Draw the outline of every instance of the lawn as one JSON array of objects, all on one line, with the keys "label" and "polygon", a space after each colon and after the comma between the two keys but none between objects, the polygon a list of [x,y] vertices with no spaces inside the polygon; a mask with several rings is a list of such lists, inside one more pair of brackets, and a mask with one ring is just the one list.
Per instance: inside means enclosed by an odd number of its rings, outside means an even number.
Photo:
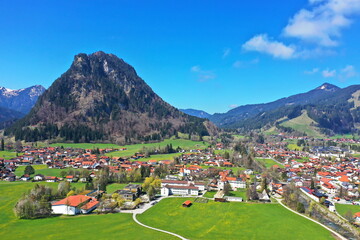
[{"label": "lawn", "polygon": [[[8,160],[16,157],[17,155],[17,153],[16,152],[4,151],[0,151],[0,158],[2,158],[6,160]],[[23,155],[23,153],[18,153],[18,157],[19,156]]]},{"label": "lawn", "polygon": [[[52,176],[61,177],[60,174],[63,171],[67,171],[70,169],[76,171],[81,169],[65,168],[66,169],[49,168],[48,169],[46,165],[31,165],[33,166],[35,170],[35,174],[31,176],[33,176],[37,174],[41,174],[45,176]],[[19,166],[16,170],[15,172],[16,176],[22,176],[24,173],[25,166]]]},{"label": "lawn", "polygon": [[257,161],[264,163],[266,168],[270,168],[274,166],[274,165],[278,165],[280,168],[284,168],[284,166],[271,159],[266,159],[256,158]]},{"label": "lawn", "polygon": [[288,144],[287,147],[289,150],[300,151],[302,151],[303,147],[299,146],[296,144]]},{"label": "lawn", "polygon": [[178,146],[179,147],[185,150],[198,149],[203,149],[207,147],[208,145],[204,142],[194,141],[182,139],[168,139],[158,143],[137,144],[121,146],[123,147],[120,148],[125,148],[127,149],[123,151],[119,151],[108,153],[105,155],[112,157],[128,157],[133,155],[138,152],[140,152],[141,149],[146,148],[150,149],[153,148],[162,148],[168,145],[172,144],[172,146],[175,150]]},{"label": "lawn", "polygon": [[54,143],[49,146],[56,147],[73,148],[86,149],[95,149],[97,148],[102,149],[110,149],[114,148],[119,149],[120,147],[119,145],[113,144],[92,143]]},{"label": "lawn", "polygon": [[170,161],[174,160],[174,158],[182,155],[182,153],[173,153],[169,154],[154,154],[149,157],[145,158],[138,159],[138,161],[145,161],[154,160],[158,161],[165,160],[172,160]]},{"label": "lawn", "polygon": [[[237,174],[237,171],[242,171],[246,170],[246,168],[240,167],[220,167],[214,166],[200,165],[201,168],[206,169],[210,168],[214,168],[222,170],[233,170],[231,171],[235,174]],[[191,165],[189,164],[185,166],[189,167]]]},{"label": "lawn", "polygon": [[294,240],[299,239],[334,239],[328,231],[314,223],[300,216],[296,215],[278,204],[221,203],[210,201],[207,203],[194,203],[190,208],[185,208],[181,206],[186,199],[193,201],[195,200],[190,198],[168,198],[162,200],[153,207],[144,213],[138,216],[139,221],[150,226],[170,231],[181,235],[186,238],[194,240],[199,239],[290,239]]},{"label": "lawn", "polygon": [[[137,225],[132,219],[132,214],[115,214],[99,215],[93,214],[85,216],[59,217],[31,220],[19,220],[14,216],[13,207],[22,194],[33,187],[34,183],[26,183],[16,182],[10,183],[4,182],[0,182],[0,230],[0,239],[12,240],[25,239],[54,239],[59,240],[66,239],[119,239],[176,239],[167,234],[154,231]],[[51,185],[50,182],[45,185]]]},{"label": "lawn", "polygon": [[214,198],[214,195],[218,192],[216,191],[207,191],[204,195],[204,197],[209,198]]},{"label": "lawn", "polygon": [[353,212],[352,213],[352,215],[358,212],[360,212],[360,205],[341,204],[336,204],[336,211],[341,215],[344,217],[345,217],[345,214],[349,211]]},{"label": "lawn", "polygon": [[[115,183],[107,185],[106,190],[107,193],[110,194],[114,193],[117,190],[122,190],[127,184],[128,186],[128,183],[124,184],[126,183],[122,184],[124,183],[119,184],[121,183]],[[143,183],[131,183],[134,184],[140,184],[140,185]]]},{"label": "lawn", "polygon": [[308,116],[307,111],[304,110],[301,115],[295,118],[286,121],[280,124],[280,125],[285,127],[289,127],[301,133],[305,133],[306,135],[315,137],[319,137],[319,138],[323,136],[319,131],[319,129],[314,126],[318,124]]},{"label": "lawn", "polygon": [[245,201],[247,200],[247,196],[246,189],[239,189],[236,191],[232,191],[226,196],[240,197]]}]

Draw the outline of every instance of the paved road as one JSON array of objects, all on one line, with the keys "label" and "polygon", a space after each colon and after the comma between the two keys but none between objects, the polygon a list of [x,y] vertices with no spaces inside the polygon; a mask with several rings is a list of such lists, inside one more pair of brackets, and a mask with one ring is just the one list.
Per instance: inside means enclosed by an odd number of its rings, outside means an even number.
[{"label": "paved road", "polygon": [[174,236],[179,238],[183,240],[187,240],[187,239],[177,234],[167,231],[151,227],[141,223],[141,222],[138,221],[136,217],[137,213],[134,213],[133,216],[133,220],[138,224],[144,227],[157,231],[166,233]]},{"label": "paved road", "polygon": [[335,235],[340,239],[345,240],[346,240],[348,239],[344,237],[338,233],[326,226],[318,222],[313,219],[310,218],[295,211],[284,205],[281,201],[281,199],[275,198],[282,206],[296,214],[301,216],[319,225],[323,227]]}]

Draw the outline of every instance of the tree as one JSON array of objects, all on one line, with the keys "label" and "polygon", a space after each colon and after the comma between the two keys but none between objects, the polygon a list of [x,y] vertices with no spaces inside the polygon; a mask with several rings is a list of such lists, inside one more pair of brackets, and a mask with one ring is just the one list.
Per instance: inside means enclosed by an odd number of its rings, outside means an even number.
[{"label": "tree", "polygon": [[225,195],[228,195],[232,189],[231,185],[229,183],[225,183],[224,186],[224,187],[223,191]]},{"label": "tree", "polygon": [[66,177],[67,173],[66,171],[62,171],[61,170],[60,175],[62,178]]},{"label": "tree", "polygon": [[5,149],[5,143],[3,138],[2,137],[1,144],[1,151],[4,151]]},{"label": "tree", "polygon": [[75,195],[75,191],[73,190],[72,190],[67,193],[67,197]]},{"label": "tree", "polygon": [[313,189],[315,189],[315,184],[314,179],[311,179],[311,184],[310,188]]},{"label": "tree", "polygon": [[297,212],[301,213],[305,213],[305,208],[303,203],[298,202],[297,205]]},{"label": "tree", "polygon": [[155,195],[155,190],[154,186],[150,185],[148,189],[147,190],[147,194],[149,198],[149,200],[153,199],[153,198]]},{"label": "tree", "polygon": [[71,187],[69,182],[65,181],[67,182],[60,182],[58,186],[58,191],[57,191],[59,196],[63,197],[64,196],[70,191],[70,187]]},{"label": "tree", "polygon": [[348,210],[345,214],[344,216],[348,221],[352,223],[353,221],[354,223],[354,215],[351,210]]},{"label": "tree", "polygon": [[35,172],[34,168],[30,165],[26,166],[26,167],[24,171],[24,174],[31,175],[35,173]]},{"label": "tree", "polygon": [[261,193],[263,190],[267,190],[268,184],[267,183],[267,179],[265,176],[262,178],[261,185]]}]

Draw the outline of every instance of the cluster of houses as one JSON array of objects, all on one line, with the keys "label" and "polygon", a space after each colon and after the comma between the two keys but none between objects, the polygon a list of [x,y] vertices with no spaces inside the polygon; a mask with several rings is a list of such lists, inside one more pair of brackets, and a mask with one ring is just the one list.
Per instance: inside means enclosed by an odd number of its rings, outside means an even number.
[{"label": "cluster of houses", "polygon": [[[359,196],[360,159],[355,157],[347,157],[343,154],[338,154],[342,149],[335,147],[323,147],[313,148],[313,153],[310,153],[302,151],[287,151],[280,146],[274,146],[270,144],[262,145],[258,144],[255,148],[257,156],[276,159],[282,162],[285,167],[277,170],[287,175],[287,182],[294,182],[296,186],[309,188],[314,187],[318,188],[319,192],[347,199],[349,198],[358,199],[360,195]],[[350,142],[355,140],[346,140]]]}]

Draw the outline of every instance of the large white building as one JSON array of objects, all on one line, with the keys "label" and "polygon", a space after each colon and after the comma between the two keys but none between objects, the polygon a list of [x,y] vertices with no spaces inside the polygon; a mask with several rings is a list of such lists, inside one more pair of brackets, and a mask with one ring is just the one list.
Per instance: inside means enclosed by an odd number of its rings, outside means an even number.
[{"label": "large white building", "polygon": [[199,188],[192,185],[186,186],[185,186],[166,185],[161,188],[161,194],[162,196],[177,195],[188,195],[195,196],[199,195]]},{"label": "large white building", "polygon": [[95,199],[88,196],[82,195],[77,195],[73,196],[70,196],[66,198],[52,204],[52,212],[55,214],[72,215],[76,215],[81,213],[86,214],[94,210],[98,206],[99,202]]}]

